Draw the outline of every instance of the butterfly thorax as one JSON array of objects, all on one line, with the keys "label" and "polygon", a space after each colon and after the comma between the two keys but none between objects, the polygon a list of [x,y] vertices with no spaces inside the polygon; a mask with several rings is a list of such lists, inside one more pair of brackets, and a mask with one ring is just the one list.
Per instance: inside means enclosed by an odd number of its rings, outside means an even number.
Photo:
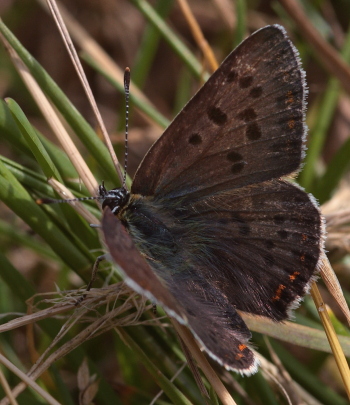
[{"label": "butterfly thorax", "polygon": [[130,197],[130,193],[123,187],[121,188],[117,188],[109,190],[106,189],[103,183],[99,187],[99,196],[102,200],[102,208],[108,207],[111,209],[112,213],[116,215],[120,212],[123,207],[127,205]]},{"label": "butterfly thorax", "polygon": [[155,201],[151,202],[149,198],[139,195],[132,194],[123,187],[107,190],[103,183],[99,187],[99,196],[102,200],[102,209],[109,207],[112,213],[118,217],[128,231],[140,251],[148,258],[152,260],[159,260],[165,257],[171,257],[177,250],[177,244],[170,230],[163,220],[162,216],[155,206]]},{"label": "butterfly thorax", "polygon": [[168,217],[158,208],[155,200],[151,197],[147,197],[139,195],[131,194],[127,204],[123,209],[119,211],[118,217],[127,229],[138,249],[147,257],[152,260],[163,261],[166,257],[168,261],[175,255],[178,250],[178,242],[172,228],[172,224]]}]

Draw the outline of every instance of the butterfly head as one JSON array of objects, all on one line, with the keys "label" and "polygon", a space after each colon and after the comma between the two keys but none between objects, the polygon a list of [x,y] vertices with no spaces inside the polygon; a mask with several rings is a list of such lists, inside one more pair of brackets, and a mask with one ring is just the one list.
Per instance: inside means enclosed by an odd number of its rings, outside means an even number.
[{"label": "butterfly head", "polygon": [[107,190],[103,183],[99,187],[99,197],[102,201],[102,208],[109,207],[114,215],[118,214],[121,209],[127,204],[129,200],[130,194],[124,187]]}]

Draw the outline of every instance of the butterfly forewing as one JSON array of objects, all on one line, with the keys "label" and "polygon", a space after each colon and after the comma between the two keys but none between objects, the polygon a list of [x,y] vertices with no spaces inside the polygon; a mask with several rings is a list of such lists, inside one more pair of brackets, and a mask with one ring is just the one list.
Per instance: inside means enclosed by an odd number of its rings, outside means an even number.
[{"label": "butterfly forewing", "polygon": [[303,125],[305,89],[303,77],[296,50],[287,37],[283,28],[276,26],[271,26],[260,30],[251,36],[229,55],[220,67],[178,115],[162,136],[151,148],[137,171],[132,187],[132,192],[144,195],[160,195],[170,197],[186,196],[193,199],[198,196],[260,182],[285,175],[297,170],[301,161],[304,129]]}]

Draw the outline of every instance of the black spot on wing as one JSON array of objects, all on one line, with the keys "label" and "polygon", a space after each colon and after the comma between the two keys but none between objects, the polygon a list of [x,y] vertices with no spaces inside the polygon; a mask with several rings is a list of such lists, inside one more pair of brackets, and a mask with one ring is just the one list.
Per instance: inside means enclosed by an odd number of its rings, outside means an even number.
[{"label": "black spot on wing", "polygon": [[257,118],[257,115],[254,109],[252,108],[247,108],[239,113],[238,116],[239,119],[245,121],[245,122],[249,122]]},{"label": "black spot on wing", "polygon": [[241,154],[237,152],[233,151],[230,152],[226,155],[228,156],[226,156],[229,161],[234,162],[238,162],[242,160],[243,160],[243,158]]},{"label": "black spot on wing", "polygon": [[247,75],[240,78],[239,79],[239,84],[240,88],[247,88],[251,86],[253,82],[253,76],[249,75]]},{"label": "black spot on wing", "polygon": [[237,72],[235,70],[231,70],[227,76],[226,79],[228,83],[231,83],[237,80],[238,76]]},{"label": "black spot on wing", "polygon": [[221,109],[217,107],[212,106],[208,109],[207,114],[209,119],[215,124],[219,126],[221,126],[225,124],[227,120],[227,116]]},{"label": "black spot on wing", "polygon": [[261,96],[263,92],[263,90],[261,86],[257,86],[253,88],[252,88],[249,93],[249,94],[251,97],[256,99],[257,98],[261,97]]},{"label": "black spot on wing", "polygon": [[192,145],[198,145],[202,143],[202,137],[197,133],[193,133],[195,134],[192,134],[189,138],[188,142]]},{"label": "black spot on wing", "polygon": [[253,122],[248,125],[246,129],[246,137],[250,140],[257,140],[261,138],[262,134],[260,126],[255,122]]}]

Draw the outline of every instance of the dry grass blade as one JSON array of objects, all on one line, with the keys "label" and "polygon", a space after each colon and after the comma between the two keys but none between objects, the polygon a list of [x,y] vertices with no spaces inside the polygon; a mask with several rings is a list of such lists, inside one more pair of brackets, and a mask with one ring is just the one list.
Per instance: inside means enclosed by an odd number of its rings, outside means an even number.
[{"label": "dry grass blade", "polygon": [[67,154],[85,185],[91,194],[91,195],[95,195],[98,185],[92,173],[80,153],[71,139],[60,119],[41,89],[27,68],[19,58],[15,51],[6,42],[4,38],[2,38],[10,55],[12,60],[29,91],[35,100],[46,120]]},{"label": "dry grass blade", "polygon": [[260,354],[256,353],[259,359],[261,365],[261,369],[263,374],[267,381],[271,381],[274,385],[277,381],[279,387],[283,387],[287,392],[288,396],[291,398],[298,398],[300,402],[295,401],[292,403],[299,403],[311,405],[321,405],[323,404],[312,396],[302,387],[295,381],[291,379],[290,381],[286,382],[284,373],[282,375],[280,368],[271,362],[266,359]]},{"label": "dry grass blade", "polygon": [[330,253],[333,260],[342,259],[346,254],[350,253],[350,211],[348,207],[350,196],[349,180],[342,180],[332,199],[322,205],[322,213],[326,219],[327,231],[326,248]]},{"label": "dry grass blade", "polygon": [[[249,329],[262,334],[296,345],[298,345],[312,349],[322,351],[326,353],[331,353],[328,342],[325,336],[324,331],[295,323],[295,322],[286,321],[282,323],[277,323],[266,318],[254,316],[247,313],[239,312]],[[350,355],[350,351],[349,338],[345,336],[340,336],[339,338],[346,351],[346,355]]]},{"label": "dry grass blade", "polygon": [[210,397],[199,372],[199,370],[196,364],[195,363],[190,351],[187,347],[183,340],[178,336],[179,341],[183,352],[186,358],[187,362],[187,364],[191,370],[192,373],[199,389],[202,395],[206,398],[210,398]]},{"label": "dry grass blade", "polygon": [[234,392],[241,396],[245,405],[256,405],[256,402],[251,399],[246,389],[234,378],[230,372],[226,370],[222,370],[221,377],[222,381],[224,381],[227,386],[232,388]]},{"label": "dry grass blade", "polygon": [[83,87],[90,104],[92,108],[103,136],[113,162],[122,183],[123,178],[123,174],[121,169],[119,163],[108,134],[103,120],[96,103],[89,84],[72,41],[70,37],[67,29],[60,13],[56,4],[55,0],[47,0],[50,10],[58,28],[64,43],[73,63]]},{"label": "dry grass blade", "polygon": [[218,67],[218,63],[212,50],[205,38],[200,27],[193,14],[188,4],[187,0],[178,0],[178,3],[187,22],[191,30],[193,36],[196,41],[198,46],[201,50],[210,68],[211,72],[214,72]]},{"label": "dry grass blade", "polygon": [[223,405],[235,405],[236,403],[223,384],[215,372],[212,368],[202,352],[200,350],[194,338],[188,328],[180,324],[174,319],[172,319],[172,323],[176,330],[179,335],[190,351],[191,354],[197,362],[203,372],[212,386],[215,391],[222,402]]},{"label": "dry grass blade", "polygon": [[[270,377],[277,385],[285,397],[289,405],[291,405],[294,403],[300,403],[300,398],[296,394],[293,388],[293,381],[290,375],[285,368],[277,355],[273,349],[268,338],[264,335],[264,340],[267,347],[269,351],[271,358],[273,362],[276,366],[281,376],[281,379],[284,380],[284,384],[280,383],[280,381],[271,373]],[[268,370],[264,370],[265,373],[268,373]]]},{"label": "dry grass blade", "polygon": [[[124,81],[124,69],[120,69],[113,60],[76,20],[71,15],[61,3],[60,6],[60,12],[72,37],[79,46],[83,52],[90,56],[103,71],[122,86]],[[152,102],[135,86],[133,85],[131,81],[132,94],[146,104],[153,106]],[[147,115],[140,113],[146,121],[158,126],[159,125],[155,122]],[[38,0],[39,3],[47,10],[46,0]]]},{"label": "dry grass blade", "polygon": [[[327,228],[327,248],[331,251],[335,250],[340,251],[350,252],[350,238],[349,240],[350,229],[349,225],[350,219],[350,210],[347,208],[349,199],[349,189],[347,184],[345,181],[331,200],[322,206],[322,212],[326,220]],[[324,257],[320,267],[320,273],[328,289],[335,299],[350,325],[350,311],[345,299],[340,285],[332,267],[327,257]]]},{"label": "dry grass blade", "polygon": [[337,211],[331,212],[325,215],[327,219],[327,231],[329,232],[342,226],[349,224],[350,220],[350,210],[348,209],[343,209]]},{"label": "dry grass blade", "polygon": [[[91,224],[99,224],[100,222],[96,217],[87,210],[81,202],[77,201],[72,201],[68,203],[73,206],[75,210]],[[62,198],[63,199],[74,199],[75,197],[63,184],[56,180],[52,178],[48,182],[52,187]]]},{"label": "dry grass blade", "polygon": [[41,320],[53,317],[71,310],[75,308],[75,302],[70,303],[64,302],[54,306],[38,312],[29,315],[25,315],[19,318],[10,321],[4,324],[0,325],[0,333],[7,332],[5,331],[13,330],[26,325],[37,322]]},{"label": "dry grass blade", "polygon": [[327,311],[324,303],[318,289],[314,282],[311,288],[311,293],[318,310],[318,312],[324,327],[326,333],[340,373],[343,381],[344,387],[346,391],[350,400],[350,371],[343,351],[340,345],[339,341],[332,324]]},{"label": "dry grass blade", "polygon": [[[7,359],[0,353],[0,362],[21,379],[24,382],[20,384],[25,388],[25,386],[29,386],[33,389],[50,405],[60,405],[60,403],[38,385],[33,379],[29,377],[24,373],[16,367]],[[0,404],[12,403],[14,402],[6,402],[11,400],[7,398],[1,401]]]},{"label": "dry grass blade", "polygon": [[[76,303],[78,297],[75,292],[64,297],[62,302],[55,303],[53,307],[48,310],[38,311],[39,317],[35,313],[21,318],[21,324],[26,324],[58,314],[68,310],[75,309],[73,314],[68,319],[54,339],[30,370],[22,380],[26,382],[17,385],[12,391],[13,396],[18,396],[26,387],[27,383],[38,378],[54,363],[85,342],[116,327],[122,327],[139,324],[140,315],[145,311],[145,300],[132,291],[123,283],[119,283],[106,288],[92,290],[87,294],[82,306],[78,308],[73,304],[66,304],[67,299],[72,300]],[[87,327],[77,334],[69,341],[50,354],[51,350],[56,346],[72,327],[72,326],[79,322],[89,323]],[[118,299],[124,299],[123,304],[107,310],[102,317],[96,310],[102,306],[108,306],[110,302],[114,302]],[[8,399],[4,398],[0,403],[2,405],[9,404]],[[12,329],[16,325],[12,320],[8,329]],[[7,330],[3,326],[2,330]],[[0,362],[4,361],[0,357]],[[16,328],[20,325],[18,322]]]},{"label": "dry grass blade", "polygon": [[12,394],[11,388],[10,387],[3,373],[1,367],[0,369],[0,384],[2,387],[11,405],[18,405],[18,404],[15,398]]},{"label": "dry grass blade", "polygon": [[346,62],[341,58],[336,50],[323,39],[317,30],[310,22],[310,19],[305,14],[302,8],[298,2],[294,0],[280,0],[280,1],[288,13],[290,17],[292,17],[307,40],[314,48],[323,64],[330,73],[335,75],[341,82],[345,90],[350,94],[350,69]]},{"label": "dry grass blade", "polygon": [[349,308],[346,302],[342,289],[336,276],[327,257],[324,258],[321,264],[320,271],[321,276],[327,287],[330,292],[335,299],[341,309],[347,320],[350,326],[350,313]]},{"label": "dry grass blade", "polygon": [[[175,374],[170,380],[171,382],[175,381],[175,380],[181,373],[187,365],[187,363],[184,363]],[[160,391],[153,399],[149,405],[154,405],[159,398],[163,393],[163,391]]]}]

